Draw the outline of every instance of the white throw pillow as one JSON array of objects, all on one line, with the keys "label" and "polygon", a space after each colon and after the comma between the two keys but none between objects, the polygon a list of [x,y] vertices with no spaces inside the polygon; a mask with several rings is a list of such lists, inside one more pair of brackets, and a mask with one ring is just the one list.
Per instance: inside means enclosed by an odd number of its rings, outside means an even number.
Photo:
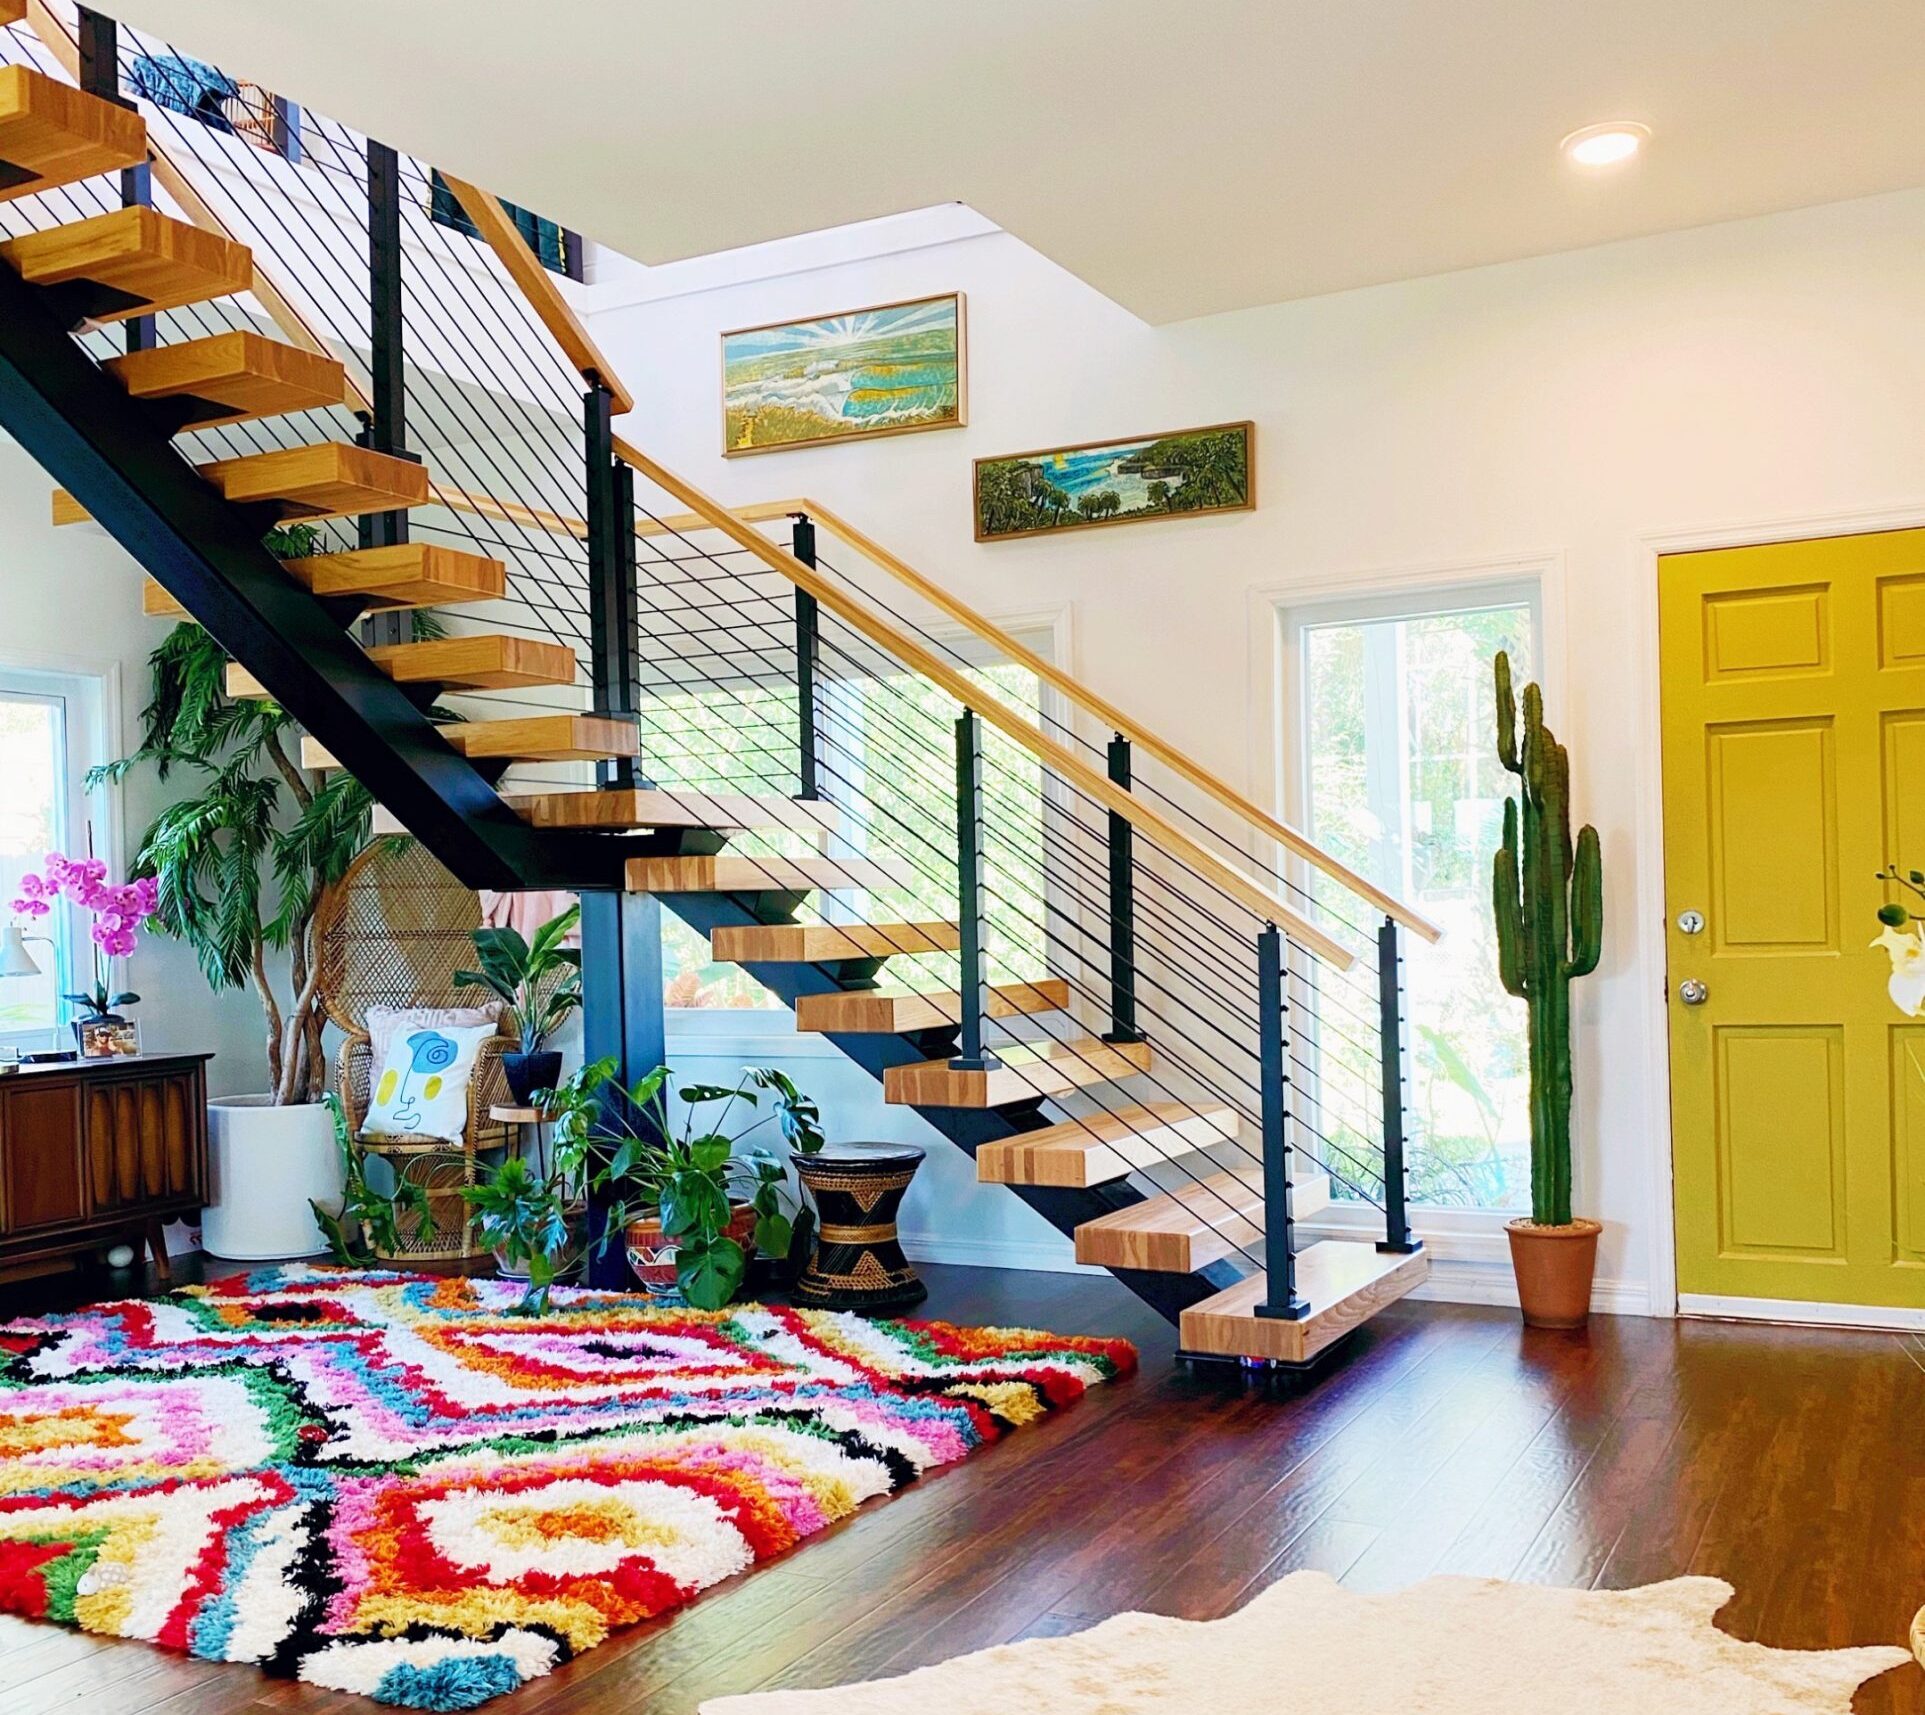
[{"label": "white throw pillow", "polygon": [[361,1131],[365,1138],[417,1137],[442,1139],[457,1144],[463,1140],[467,1115],[468,1088],[481,1045],[498,1034],[494,1023],[469,1026],[443,1025],[395,1032],[375,1076],[368,1115]]}]

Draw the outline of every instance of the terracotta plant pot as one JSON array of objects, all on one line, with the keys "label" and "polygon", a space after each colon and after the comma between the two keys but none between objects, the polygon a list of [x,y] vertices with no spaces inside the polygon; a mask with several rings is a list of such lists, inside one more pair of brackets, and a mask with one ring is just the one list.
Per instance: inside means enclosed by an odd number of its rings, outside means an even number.
[{"label": "terracotta plant pot", "polygon": [[1581,1218],[1566,1226],[1540,1226],[1524,1218],[1506,1224],[1523,1317],[1528,1326],[1550,1329],[1583,1328],[1588,1318],[1600,1223]]},{"label": "terracotta plant pot", "polygon": [[[662,1300],[680,1300],[677,1266],[680,1239],[664,1236],[659,1219],[652,1215],[629,1220],[624,1229],[624,1246],[629,1265],[646,1294]],[[756,1215],[751,1204],[733,1204],[726,1236],[736,1241],[749,1257],[753,1258]]]}]

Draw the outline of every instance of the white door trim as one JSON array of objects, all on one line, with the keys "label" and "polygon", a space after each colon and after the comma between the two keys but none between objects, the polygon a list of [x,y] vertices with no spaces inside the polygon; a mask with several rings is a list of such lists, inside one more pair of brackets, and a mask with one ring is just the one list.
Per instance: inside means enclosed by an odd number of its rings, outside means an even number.
[{"label": "white door trim", "polygon": [[1643,976],[1643,1054],[1650,1071],[1645,1129],[1651,1139],[1649,1268],[1651,1313],[1713,1316],[1868,1327],[1925,1327],[1880,1319],[1908,1314],[1872,1307],[1678,1294],[1666,970],[1664,838],[1659,643],[1659,561],[1669,554],[1925,527],[1925,499],[1852,511],[1646,532],[1637,539],[1630,584],[1639,607],[1634,694],[1637,717],[1637,796],[1634,826],[1637,871],[1638,967]]}]

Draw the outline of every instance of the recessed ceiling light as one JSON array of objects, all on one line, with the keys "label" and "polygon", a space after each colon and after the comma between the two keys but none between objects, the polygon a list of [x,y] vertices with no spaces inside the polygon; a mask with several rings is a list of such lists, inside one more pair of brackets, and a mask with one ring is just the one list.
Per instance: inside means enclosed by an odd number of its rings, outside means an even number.
[{"label": "recessed ceiling light", "polygon": [[1590,126],[1574,131],[1563,139],[1561,149],[1565,156],[1577,165],[1594,168],[1619,164],[1636,156],[1650,135],[1649,128],[1636,122],[1616,121]]}]

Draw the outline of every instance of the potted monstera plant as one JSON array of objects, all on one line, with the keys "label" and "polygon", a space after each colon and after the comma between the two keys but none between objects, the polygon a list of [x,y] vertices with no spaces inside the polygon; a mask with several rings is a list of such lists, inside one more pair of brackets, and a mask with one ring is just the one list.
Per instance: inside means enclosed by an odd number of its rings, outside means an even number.
[{"label": "potted monstera plant", "polygon": [[1521,738],[1508,656],[1500,651],[1495,661],[1498,747],[1501,764],[1519,780],[1518,797],[1505,799],[1502,843],[1494,859],[1494,910],[1501,978],[1507,991],[1525,1001],[1528,1020],[1532,1194],[1531,1216],[1508,1223],[1507,1231],[1524,1320],[1534,1327],[1573,1328],[1587,1320],[1600,1223],[1573,1215],[1571,1130],[1573,1087],[1570,993],[1572,981],[1593,972],[1600,957],[1603,912],[1600,844],[1595,828],[1586,824],[1573,839],[1569,813],[1569,753],[1544,723],[1541,690],[1535,683],[1524,688]]},{"label": "potted monstera plant", "polygon": [[545,922],[528,940],[512,927],[483,927],[472,932],[480,970],[458,970],[453,978],[457,987],[484,987],[501,999],[520,1038],[519,1050],[501,1056],[503,1074],[517,1103],[529,1107],[536,1092],[555,1088],[559,1081],[563,1055],[545,1045],[582,1002],[580,951],[565,944],[580,922],[579,903]]}]

